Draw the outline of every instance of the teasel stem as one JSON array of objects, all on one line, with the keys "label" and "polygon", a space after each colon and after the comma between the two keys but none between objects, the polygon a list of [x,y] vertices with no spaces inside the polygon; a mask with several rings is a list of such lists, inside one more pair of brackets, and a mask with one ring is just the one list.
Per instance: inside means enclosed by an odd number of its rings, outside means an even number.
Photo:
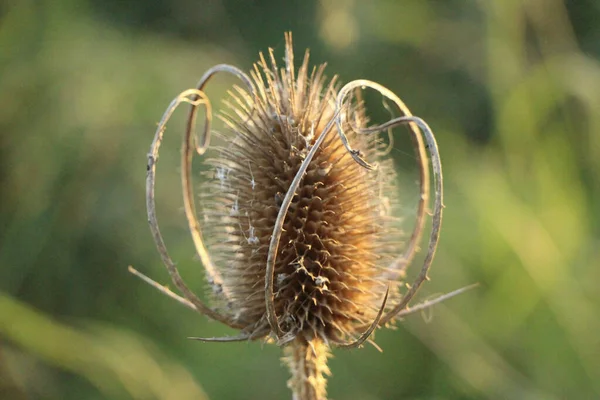
[{"label": "teasel stem", "polygon": [[308,341],[302,337],[298,337],[284,349],[284,355],[283,360],[287,365],[290,370],[292,376],[288,382],[288,386],[293,394],[292,400],[327,400],[326,385],[326,375],[330,375],[330,371],[327,365],[327,360],[331,354],[329,347],[321,338],[312,338]]}]

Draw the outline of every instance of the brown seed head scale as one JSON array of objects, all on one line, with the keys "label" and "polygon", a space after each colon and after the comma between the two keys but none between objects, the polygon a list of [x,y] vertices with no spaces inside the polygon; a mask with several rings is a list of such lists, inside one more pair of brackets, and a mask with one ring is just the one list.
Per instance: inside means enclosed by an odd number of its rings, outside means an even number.
[{"label": "brown seed head scale", "polygon": [[[397,96],[374,82],[362,80],[352,82],[339,90],[335,77],[328,81],[324,74],[325,65],[310,68],[308,50],[298,71],[294,68],[291,34],[287,34],[284,66],[280,68],[271,50],[268,63],[263,54],[249,76],[231,65],[217,65],[204,74],[196,89],[186,90],[172,102],[160,123],[149,154],[147,189],[148,218],[157,247],[176,287],[184,294],[183,298],[130,267],[131,271],[164,293],[195,310],[242,332],[236,337],[194,339],[224,342],[264,338],[286,348],[284,360],[293,375],[288,384],[298,400],[326,400],[327,359],[331,347],[359,347],[374,330],[398,317],[432,305],[467,289],[461,289],[409,309],[407,305],[427,276],[439,235],[442,207],[442,174],[435,138],[426,123],[412,115]],[[188,289],[168,254],[156,222],[154,198],[155,166],[166,123],[181,101],[192,104],[182,150],[182,178],[185,209],[192,235],[212,288],[213,308],[208,306]],[[385,146],[374,133],[409,123],[416,148],[421,180],[421,194],[414,231],[405,245],[396,219],[397,191],[392,162],[385,157]],[[197,218],[191,179],[191,161],[194,150],[204,156],[210,143],[212,107],[202,89],[216,72],[229,72],[241,79],[245,87],[233,87],[220,115],[228,128],[219,145],[206,154],[209,169],[201,191],[203,231]],[[427,253],[421,272],[402,294],[399,283],[418,246],[430,191],[428,159],[424,141],[432,157],[436,196],[433,211],[433,224]],[[370,87],[394,102],[403,116],[379,126],[367,128],[366,110],[356,89]],[[205,129],[200,138],[195,137],[193,130],[198,105],[206,106]],[[376,168],[365,160],[377,161]]]}]

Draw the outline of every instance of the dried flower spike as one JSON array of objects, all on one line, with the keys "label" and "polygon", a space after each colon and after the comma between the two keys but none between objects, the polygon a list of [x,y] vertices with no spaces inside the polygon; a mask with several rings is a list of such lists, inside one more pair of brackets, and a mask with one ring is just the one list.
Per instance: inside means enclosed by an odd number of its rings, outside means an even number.
[{"label": "dried flower spike", "polygon": [[[280,69],[271,49],[268,62],[262,54],[249,76],[232,66],[219,65],[210,69],[201,79],[196,88],[183,92],[171,103],[159,125],[149,155],[147,186],[148,217],[156,244],[174,284],[182,292],[183,298],[130,267],[130,271],[184,305],[240,331],[236,337],[193,339],[224,342],[257,339],[271,340],[285,348],[284,360],[293,375],[288,384],[297,400],[326,399],[327,360],[331,347],[358,347],[368,340],[374,330],[398,317],[429,306],[466,290],[462,289],[409,309],[408,305],[427,276],[436,248],[442,217],[442,171],[435,139],[425,121],[413,116],[399,98],[387,89],[371,81],[354,81],[337,90],[336,78],[326,81],[323,65],[310,69],[308,50],[299,69],[294,68],[291,34],[286,36],[285,65]],[[191,105],[182,151],[182,181],[185,211],[197,252],[205,268],[212,291],[213,307],[209,307],[187,287],[168,254],[156,221],[154,198],[155,167],[165,127],[175,108],[184,101]],[[405,246],[394,213],[397,202],[393,166],[375,133],[408,123],[416,147],[421,191],[414,230]],[[231,91],[221,116],[229,131],[221,137],[223,144],[211,150],[206,162],[211,167],[201,193],[204,236],[197,218],[191,175],[191,163],[194,152],[204,156],[210,145],[212,106],[203,89],[209,79],[218,72],[228,72],[238,77],[244,85]],[[431,153],[435,183],[433,223],[427,254],[419,274],[403,294],[399,283],[415,253],[421,237],[429,195],[429,164],[426,148]],[[358,90],[366,87],[376,90],[394,103],[403,116],[378,126],[367,127],[368,118]],[[206,107],[206,121],[199,139],[193,131],[199,105]]]}]

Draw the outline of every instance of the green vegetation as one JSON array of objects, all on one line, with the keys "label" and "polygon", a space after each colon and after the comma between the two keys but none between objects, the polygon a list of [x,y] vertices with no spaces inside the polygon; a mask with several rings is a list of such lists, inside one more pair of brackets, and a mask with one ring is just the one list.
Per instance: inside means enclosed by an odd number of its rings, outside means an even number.
[{"label": "green vegetation", "polygon": [[[280,349],[259,343],[209,344],[187,341],[187,336],[217,336],[235,333],[192,313],[127,273],[129,264],[166,284],[167,278],[147,227],[144,195],[146,156],[157,121],[173,97],[193,84],[210,65],[227,62],[249,70],[259,51],[272,47],[283,57],[283,31],[293,30],[296,52],[310,46],[314,62],[328,61],[330,74],[340,71],[343,82],[362,77],[380,82],[401,96],[415,114],[425,119],[436,132],[444,165],[447,203],[440,247],[428,282],[419,294],[421,299],[478,281],[482,286],[433,309],[432,318],[411,315],[395,330],[376,333],[383,355],[370,346],[355,351],[337,351],[331,363],[330,396],[337,399],[588,399],[600,397],[600,290],[600,48],[600,7],[593,0],[393,1],[364,2],[347,0],[276,2],[204,2],[170,1],[24,0],[0,5],[0,399],[287,399],[287,371],[279,362]],[[183,111],[178,112],[169,126],[161,155],[157,184],[158,217],[171,254],[192,287],[201,292],[203,278],[184,219],[179,186],[178,161]],[[395,156],[402,171],[408,228],[417,194],[407,134],[398,128]],[[218,77],[209,89],[210,96],[220,97],[233,81]],[[388,118],[376,100],[368,107],[380,110],[377,119]]]}]

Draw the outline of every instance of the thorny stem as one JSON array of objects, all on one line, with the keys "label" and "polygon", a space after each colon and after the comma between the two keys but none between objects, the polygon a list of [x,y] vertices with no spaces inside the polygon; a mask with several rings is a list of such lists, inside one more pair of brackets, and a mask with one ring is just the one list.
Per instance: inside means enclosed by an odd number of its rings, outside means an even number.
[{"label": "thorny stem", "polygon": [[288,382],[288,386],[291,390],[293,394],[293,400],[327,400],[326,387],[326,380],[325,375],[330,375],[330,371],[327,365],[327,358],[331,355],[328,346],[319,338],[315,338],[308,341],[299,337],[285,348],[283,360],[287,365],[291,373],[291,377]]}]

